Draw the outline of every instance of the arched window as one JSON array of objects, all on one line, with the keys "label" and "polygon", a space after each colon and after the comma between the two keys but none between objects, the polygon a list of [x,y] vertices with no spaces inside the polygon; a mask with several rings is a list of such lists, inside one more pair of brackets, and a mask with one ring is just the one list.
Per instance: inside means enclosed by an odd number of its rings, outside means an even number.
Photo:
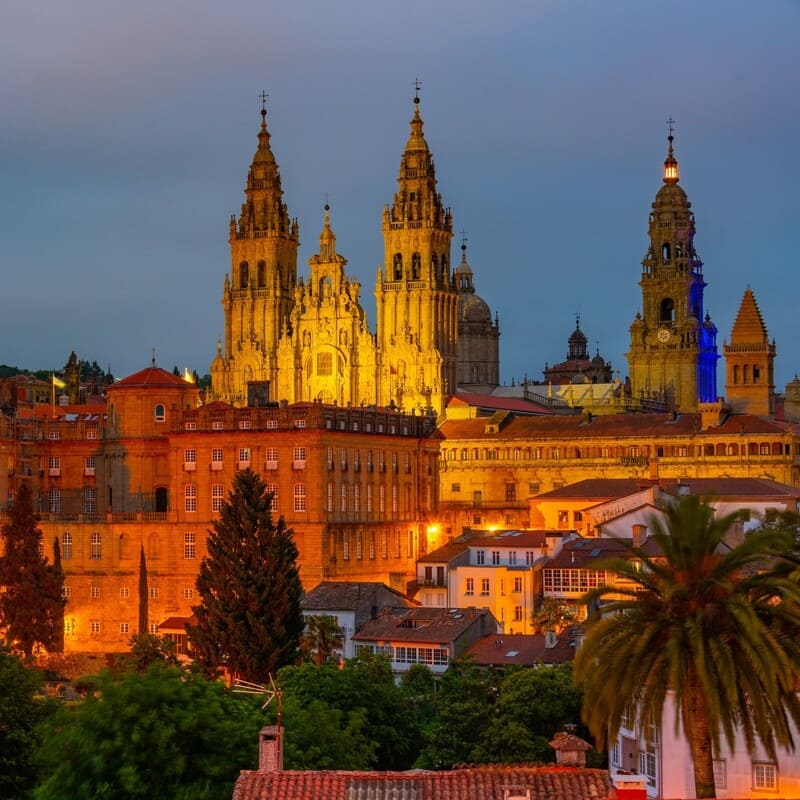
[{"label": "arched window", "polygon": [[742,370],[742,384],[749,384],[749,369],[748,365],[743,365]]},{"label": "arched window", "polygon": [[675,318],[674,315],[675,313],[674,302],[671,298],[662,298],[659,309],[659,320],[663,323],[673,323]]},{"label": "arched window", "polygon": [[266,288],[266,264],[263,260],[258,262],[257,271],[257,284],[258,288]]},{"label": "arched window", "polygon": [[752,380],[753,384],[758,384],[760,381],[760,370],[759,366],[754,364],[752,367]]},{"label": "arched window", "polygon": [[403,261],[401,253],[395,253],[393,260],[393,278],[395,281],[402,280],[403,274]]},{"label": "arched window", "polygon": [[734,364],[733,369],[733,384],[735,385],[739,383],[739,366]]},{"label": "arched window", "polygon": [[154,418],[155,422],[165,422],[165,406],[159,403],[155,405],[154,412]]},{"label": "arched window", "polygon": [[248,262],[244,261],[239,264],[239,285],[240,289],[245,289],[248,287],[249,279],[249,267]]},{"label": "arched window", "polygon": [[446,255],[442,255],[441,260],[441,278],[443,282],[447,282],[448,276],[448,264]]},{"label": "arched window", "polygon": [[418,252],[412,253],[412,280],[419,280],[421,273],[421,256]]},{"label": "arched window", "polygon": [[662,247],[662,261],[667,264],[670,260],[671,253],[670,252],[670,243],[664,243]]}]

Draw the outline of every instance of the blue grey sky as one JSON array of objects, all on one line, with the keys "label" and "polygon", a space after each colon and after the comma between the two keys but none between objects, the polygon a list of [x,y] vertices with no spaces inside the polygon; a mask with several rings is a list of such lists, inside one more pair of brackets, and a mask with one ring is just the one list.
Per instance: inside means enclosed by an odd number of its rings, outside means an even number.
[{"label": "blue grey sky", "polygon": [[[647,244],[647,212],[661,181],[669,115],[677,119],[675,146],[682,179],[697,217],[696,248],[706,267],[706,306],[718,327],[720,350],[747,286],[751,285],[778,350],[776,377],[780,387],[799,370],[797,229],[798,143],[800,139],[800,4],[791,0],[692,2],[518,0],[359,1],[187,0],[5,0],[0,7],[0,265],[0,362],[41,369],[59,368],[73,349],[122,376],[148,365],[155,346],[159,365],[208,371],[223,324],[220,296],[228,264],[228,217],[239,209],[260,120],[258,92],[266,88],[273,149],[281,168],[286,202],[301,226],[300,275],[317,246],[327,192],[339,249],[357,279],[373,331],[375,270],[382,261],[381,210],[395,192],[400,155],[407,138],[415,76],[421,80],[421,111],[445,203],[452,208],[455,230],[465,229],[477,290],[501,318],[501,379],[539,378],[545,363],[563,360],[577,309],[589,341],[625,376],[629,326],[640,305],[639,275]],[[461,256],[455,236],[452,261]]]}]

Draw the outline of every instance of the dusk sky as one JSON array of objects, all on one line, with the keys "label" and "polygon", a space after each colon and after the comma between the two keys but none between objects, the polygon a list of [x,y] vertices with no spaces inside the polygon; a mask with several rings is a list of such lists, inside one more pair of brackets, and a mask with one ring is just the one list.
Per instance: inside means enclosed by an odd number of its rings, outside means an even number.
[{"label": "dusk sky", "polygon": [[[705,267],[707,308],[718,328],[720,353],[747,285],[753,288],[768,329],[777,342],[776,380],[779,390],[800,369],[798,227],[800,165],[800,2],[706,2],[453,0],[388,2],[141,0],[137,2],[4,0],[0,9],[0,264],[0,362],[35,369],[60,369],[72,350],[123,377],[149,364],[154,346],[158,365],[208,372],[224,322],[220,298],[229,263],[228,220],[239,208],[260,121],[260,91],[267,90],[268,123],[290,214],[300,220],[299,276],[308,275],[307,259],[317,250],[325,194],[329,199],[338,250],[362,285],[362,301],[375,331],[375,270],[382,261],[381,211],[392,199],[412,112],[415,77],[422,83],[420,107],[444,202],[451,208],[455,232],[465,229],[477,291],[500,316],[501,379],[541,378],[544,364],[563,360],[577,310],[588,339],[624,378],[629,326],[640,306],[640,276],[650,205],[661,183],[669,116],[676,120],[675,151],[697,224],[695,245]],[[450,255],[454,264],[460,257],[458,232]],[[718,372],[719,394],[725,392],[722,358]]]}]

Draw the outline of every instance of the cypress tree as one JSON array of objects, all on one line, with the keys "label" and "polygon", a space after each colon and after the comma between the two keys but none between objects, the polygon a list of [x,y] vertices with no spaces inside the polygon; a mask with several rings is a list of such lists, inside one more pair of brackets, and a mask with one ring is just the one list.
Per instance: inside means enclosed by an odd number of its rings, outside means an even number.
[{"label": "cypress tree", "polygon": [[6,639],[15,648],[29,658],[38,645],[52,651],[57,649],[59,621],[63,621],[64,598],[62,597],[63,573],[48,562],[41,552],[42,532],[36,525],[31,490],[27,483],[22,483],[9,510],[9,520],[0,531],[3,542],[3,555],[0,560],[0,627],[5,628]]},{"label": "cypress tree", "polygon": [[208,538],[208,556],[202,560],[196,584],[202,603],[193,609],[198,623],[188,631],[196,659],[208,669],[225,667],[231,672],[247,680],[265,682],[277,669],[296,661],[303,622],[300,606],[302,588],[296,563],[298,552],[291,529],[287,528],[283,516],[273,523],[270,507],[272,496],[257,473],[247,470],[236,474],[233,487]]},{"label": "cypress tree", "polygon": [[[53,542],[53,564],[52,568],[55,580],[58,582],[58,590],[60,595],[63,596],[64,575],[61,561],[60,544],[58,536],[55,536]],[[64,649],[64,612],[65,600],[59,613],[54,621],[55,628],[53,645],[52,649],[56,652],[63,653]]]}]

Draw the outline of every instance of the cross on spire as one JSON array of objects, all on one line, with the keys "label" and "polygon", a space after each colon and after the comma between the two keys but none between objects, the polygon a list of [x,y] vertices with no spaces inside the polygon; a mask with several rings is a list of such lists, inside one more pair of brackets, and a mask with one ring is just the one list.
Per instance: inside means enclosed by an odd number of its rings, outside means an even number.
[{"label": "cross on spire", "polygon": [[262,104],[262,112],[266,112],[266,98],[269,96],[264,89],[258,95],[261,100]]},{"label": "cross on spire", "polygon": [[668,126],[669,136],[672,137],[674,130],[674,126],[676,121],[670,116],[666,122]]},{"label": "cross on spire", "polygon": [[417,77],[412,85],[413,85],[415,90],[415,96],[414,100],[415,104],[419,104],[419,92],[421,88],[421,83]]},{"label": "cross on spire", "polygon": [[467,234],[466,230],[462,228],[460,232],[461,236],[462,245],[462,249],[466,249],[466,247],[468,240],[466,233]]}]

